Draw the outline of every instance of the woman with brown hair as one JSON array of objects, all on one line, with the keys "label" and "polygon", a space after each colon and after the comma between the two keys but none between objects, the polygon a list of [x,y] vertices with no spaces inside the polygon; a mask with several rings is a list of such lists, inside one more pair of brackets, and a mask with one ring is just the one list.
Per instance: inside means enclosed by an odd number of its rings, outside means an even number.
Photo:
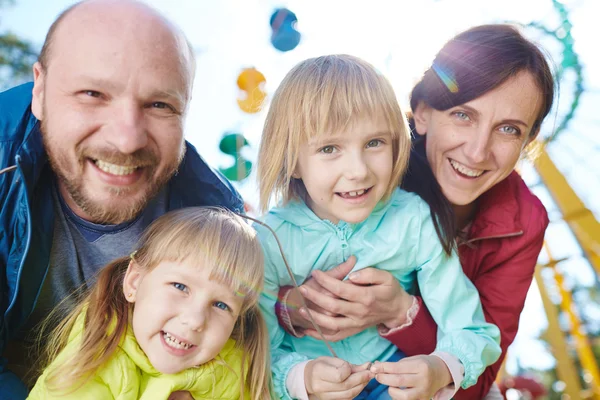
[{"label": "woman with brown hair", "polygon": [[[531,193],[514,168],[538,135],[542,121],[550,111],[554,97],[554,81],[548,62],[538,47],[510,25],[483,25],[462,32],[446,43],[411,93],[412,123],[414,138],[408,173],[401,184],[402,188],[416,193],[429,203],[439,239],[446,246],[457,247],[463,269],[479,292],[486,319],[500,328],[502,357],[484,372],[476,385],[456,393],[455,399],[481,399],[488,395],[506,353],[517,332],[519,319],[548,223],[547,213],[539,199]],[[328,272],[317,271],[301,286],[300,291],[307,300],[313,318],[330,341],[338,341],[370,326],[378,326],[381,335],[389,340],[408,356],[431,353],[436,345],[437,325],[422,302],[418,293],[407,293],[389,273],[371,268],[350,274],[348,280],[341,280],[352,268],[355,260],[352,256],[347,262]],[[306,310],[298,307],[300,293],[288,286],[281,288],[276,310],[281,325],[292,334],[320,337],[308,321]],[[379,381],[390,386],[389,395],[395,399],[406,399],[403,381],[407,374],[395,369],[395,363],[380,363],[372,367]],[[452,384],[449,373],[444,377]]]}]

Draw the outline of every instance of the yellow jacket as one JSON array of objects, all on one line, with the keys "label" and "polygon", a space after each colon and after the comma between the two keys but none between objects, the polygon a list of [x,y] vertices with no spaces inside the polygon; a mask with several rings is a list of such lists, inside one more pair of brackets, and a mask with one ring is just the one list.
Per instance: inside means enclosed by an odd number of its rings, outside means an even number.
[{"label": "yellow jacket", "polygon": [[[240,400],[240,376],[242,357],[242,350],[235,347],[235,341],[230,339],[216,358],[208,363],[173,374],[162,374],[153,367],[145,354],[139,346],[130,327],[128,329],[120,345],[106,364],[93,374],[87,382],[75,391],[49,392],[45,384],[45,378],[57,361],[78,350],[81,342],[83,330],[83,313],[78,319],[69,338],[69,342],[52,364],[47,367],[27,398],[32,400],[51,399],[71,400],[100,399],[131,400],[167,400],[171,393],[178,390],[189,391],[196,400],[220,399],[229,400]],[[246,387],[245,399],[249,400],[250,396]]]}]

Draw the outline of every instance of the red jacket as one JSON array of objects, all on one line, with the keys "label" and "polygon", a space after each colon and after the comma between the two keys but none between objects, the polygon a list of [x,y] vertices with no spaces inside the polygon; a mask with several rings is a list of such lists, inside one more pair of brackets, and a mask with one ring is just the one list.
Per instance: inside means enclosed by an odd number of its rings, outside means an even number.
[{"label": "red jacket", "polygon": [[[518,329],[519,317],[524,305],[525,298],[533,278],[534,270],[543,242],[545,230],[549,222],[545,208],[537,197],[532,194],[518,174],[514,172],[504,180],[482,195],[479,200],[479,208],[468,234],[467,240],[459,245],[458,252],[464,272],[471,280],[479,291],[483,308],[487,321],[495,324],[500,328],[502,354],[499,360],[485,371],[475,385],[466,390],[460,389],[454,398],[459,400],[468,399],[482,399],[486,395],[494,381],[504,359],[508,346],[513,342]],[[428,354],[434,351],[436,344],[437,325],[425,307],[421,307],[412,324],[402,330],[393,332],[385,336],[407,355]]]}]

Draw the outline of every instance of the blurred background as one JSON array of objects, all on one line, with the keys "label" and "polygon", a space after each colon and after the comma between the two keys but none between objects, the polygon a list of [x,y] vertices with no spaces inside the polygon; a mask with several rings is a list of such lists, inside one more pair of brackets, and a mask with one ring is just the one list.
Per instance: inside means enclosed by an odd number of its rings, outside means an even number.
[{"label": "blurred background", "polygon": [[[544,202],[551,219],[535,279],[531,287],[521,319],[519,334],[511,347],[499,380],[509,399],[600,399],[600,297],[598,282],[600,259],[600,137],[597,132],[600,125],[600,55],[598,51],[600,2],[596,0],[378,0],[360,1],[338,0],[146,0],[181,26],[193,44],[198,62],[193,98],[186,124],[186,136],[212,166],[221,169],[235,184],[246,199],[251,214],[259,199],[251,169],[255,161],[263,122],[271,95],[287,71],[301,59],[331,53],[348,53],[367,59],[392,81],[401,105],[407,109],[409,91],[445,41],[470,26],[486,23],[511,22],[524,26],[528,36],[543,46],[553,62],[561,84],[558,101],[542,129],[543,152],[535,162],[522,161],[520,171],[531,188]],[[49,26],[59,13],[74,2],[70,0],[0,0],[0,91],[31,79],[31,66],[35,61]]]}]

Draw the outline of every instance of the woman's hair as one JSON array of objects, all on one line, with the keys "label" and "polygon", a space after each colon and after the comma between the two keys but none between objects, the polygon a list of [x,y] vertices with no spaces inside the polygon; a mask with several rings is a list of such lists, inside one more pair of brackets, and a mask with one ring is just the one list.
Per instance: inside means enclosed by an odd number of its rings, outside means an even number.
[{"label": "woman's hair", "polygon": [[242,218],[224,209],[193,207],[169,212],[156,220],[144,231],[132,256],[117,259],[102,269],[95,284],[86,297],[54,331],[47,346],[47,364],[55,360],[67,343],[76,320],[81,313],[85,313],[85,322],[82,340],[79,350],[68,358],[61,360],[48,374],[46,384],[50,390],[74,389],[85,383],[93,373],[112,357],[128,327],[133,305],[126,300],[123,291],[123,282],[129,263],[133,261],[146,273],[165,261],[182,263],[188,260],[211,269],[210,279],[226,285],[243,297],[243,304],[231,336],[243,352],[242,365],[243,371],[234,371],[240,374],[241,396],[249,391],[251,399],[269,398],[271,377],[266,326],[258,307],[259,296],[263,286],[264,272],[264,262],[262,249],[255,232]]},{"label": "woman's hair", "polygon": [[385,197],[389,196],[400,181],[407,167],[410,148],[410,133],[390,82],[370,64],[358,58],[347,55],[329,55],[302,61],[287,74],[274,94],[263,131],[258,158],[258,181],[260,196],[260,208],[263,212],[268,209],[270,200],[286,202],[299,198],[306,200],[306,190],[301,180],[292,177],[296,167],[300,146],[318,136],[339,133],[363,118],[380,119],[386,124],[392,138],[393,158],[394,164],[391,180]]},{"label": "woman's hair", "polygon": [[[541,104],[539,112],[530,132],[530,140],[538,134],[542,122],[551,109],[554,99],[555,83],[551,69],[543,53],[538,46],[523,36],[517,28],[511,25],[495,24],[474,27],[458,34],[444,45],[437,54],[433,62],[413,89],[410,98],[410,108],[414,111],[421,102],[439,111],[443,111],[468,102],[479,97],[501,85],[520,72],[526,71],[532,75],[541,93]],[[417,137],[414,144],[407,173],[403,182],[403,188],[416,193],[429,204],[437,233],[447,252],[454,246],[457,230],[452,207],[444,196],[424,154],[425,137],[418,137],[413,130],[413,137]]]}]

